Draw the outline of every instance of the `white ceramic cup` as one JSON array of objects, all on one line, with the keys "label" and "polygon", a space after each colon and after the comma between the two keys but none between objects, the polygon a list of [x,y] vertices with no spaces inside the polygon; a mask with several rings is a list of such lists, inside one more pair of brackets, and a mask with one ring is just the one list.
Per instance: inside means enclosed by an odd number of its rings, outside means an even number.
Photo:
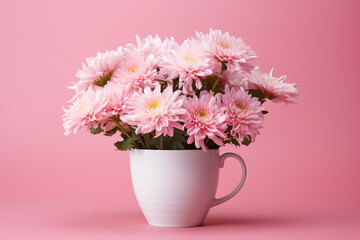
[{"label": "white ceramic cup", "polygon": [[[169,227],[184,227],[197,226],[202,224],[210,208],[226,201],[233,197],[241,188],[245,182],[246,174],[246,167],[244,162],[241,157],[233,153],[225,153],[219,157],[219,150],[208,150],[206,153],[201,150],[157,150],[135,149],[130,152],[130,161],[132,181],[135,194],[141,209],[149,224],[154,226]],[[240,182],[233,192],[224,197],[217,199],[215,196],[218,183],[219,171],[224,165],[224,160],[229,157],[233,157],[239,161],[242,167],[242,176]]]}]

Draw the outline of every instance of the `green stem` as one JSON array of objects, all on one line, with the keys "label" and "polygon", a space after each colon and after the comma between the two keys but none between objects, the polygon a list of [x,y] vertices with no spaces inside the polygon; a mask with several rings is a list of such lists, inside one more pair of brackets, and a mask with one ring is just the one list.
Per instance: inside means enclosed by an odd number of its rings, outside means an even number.
[{"label": "green stem", "polygon": [[[226,64],[225,62],[221,62],[222,65],[221,68],[220,74],[222,75],[224,70],[225,70],[227,69]],[[217,79],[214,84],[211,90],[213,93],[215,89],[220,80],[220,77],[217,77]]]},{"label": "green stem", "polygon": [[195,86],[195,95],[199,97],[199,88],[198,90]]},{"label": "green stem", "polygon": [[222,76],[224,69],[225,71],[224,67],[222,67],[220,73]]},{"label": "green stem", "polygon": [[140,136],[140,143],[143,145],[144,149],[150,148],[145,144],[145,140],[143,136],[141,134]]},{"label": "green stem", "polygon": [[218,76],[211,90],[213,93],[215,89],[220,80],[220,76],[219,78]]},{"label": "green stem", "polygon": [[134,139],[130,137],[130,136],[121,125],[119,122],[120,121],[116,118],[118,117],[113,117],[111,118],[118,128],[131,140],[134,146],[134,147],[139,148],[138,144],[133,140]]},{"label": "green stem", "polygon": [[160,137],[160,149],[163,150],[164,148],[164,137],[163,133]]},{"label": "green stem", "polygon": [[227,69],[226,62],[223,62],[222,60],[221,65],[221,69],[220,74],[222,75],[224,70],[226,70]]}]

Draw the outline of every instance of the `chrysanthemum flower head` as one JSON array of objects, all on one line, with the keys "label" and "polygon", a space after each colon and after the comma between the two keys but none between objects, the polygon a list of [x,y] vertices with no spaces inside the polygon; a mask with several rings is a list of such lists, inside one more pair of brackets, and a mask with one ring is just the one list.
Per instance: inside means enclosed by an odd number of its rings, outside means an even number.
[{"label": "chrysanthemum flower head", "polygon": [[226,85],[225,88],[225,94],[223,94],[222,99],[223,105],[228,116],[227,121],[228,125],[232,127],[230,133],[231,135],[241,143],[244,139],[250,136],[252,140],[255,140],[256,135],[259,134],[259,129],[263,127],[264,122],[263,109],[260,103],[257,98],[252,98],[245,90],[241,88],[237,90]]},{"label": "chrysanthemum flower head", "polygon": [[196,32],[197,39],[202,42],[207,51],[211,53],[215,58],[222,62],[225,62],[228,67],[228,69],[233,68],[237,68],[239,67],[245,71],[249,71],[252,67],[249,61],[253,60],[256,56],[255,52],[248,46],[244,43],[242,39],[231,36],[228,32],[222,33],[221,30],[214,30],[210,29],[210,32],[206,34],[200,32]]},{"label": "chrysanthemum flower head", "polygon": [[155,88],[159,83],[156,79],[158,74],[156,67],[153,63],[154,55],[150,55],[146,56],[136,51],[128,49],[121,59],[121,63],[115,72],[114,70],[112,77],[116,83],[126,84],[130,84],[134,90],[141,89],[148,87]]},{"label": "chrysanthemum flower head", "polygon": [[262,73],[257,66],[251,73],[248,80],[248,89],[254,89],[259,90],[264,98],[267,98],[274,102],[283,102],[287,104],[290,103],[295,103],[293,99],[299,98],[300,96],[296,88],[296,84],[292,83],[284,83],[286,76],[277,77],[273,77],[273,68],[269,74],[265,73]]},{"label": "chrysanthemum flower head", "polygon": [[80,93],[81,91],[85,91],[90,87],[95,88],[104,87],[107,83],[112,81],[114,72],[117,68],[121,60],[121,56],[123,55],[123,50],[121,47],[116,51],[107,51],[103,53],[98,52],[96,57],[90,57],[86,58],[86,63],[82,63],[82,69],[79,69],[76,75],[77,79],[78,77],[79,81],[69,88],[76,90],[77,93]]},{"label": "chrysanthemum flower head", "polygon": [[141,54],[146,57],[150,56],[148,55],[153,55],[153,63],[157,68],[162,60],[163,62],[163,55],[170,50],[175,50],[179,45],[175,42],[173,38],[166,38],[163,42],[158,35],[154,37],[150,35],[145,38],[141,39],[137,34],[136,39],[137,45],[129,44],[126,46],[130,49]]},{"label": "chrysanthemum flower head", "polygon": [[162,134],[165,135],[173,136],[174,132],[174,128],[183,129],[183,127],[179,122],[183,122],[182,115],[186,112],[182,105],[183,103],[183,99],[180,95],[180,91],[173,92],[171,87],[166,88],[162,93],[160,90],[160,86],[158,86],[152,91],[150,87],[145,88],[144,92],[135,92],[130,102],[129,111],[125,116],[121,116],[121,120],[129,124],[136,126],[136,134],[144,134],[149,133],[155,130],[156,138]]},{"label": "chrysanthemum flower head", "polygon": [[127,112],[127,105],[129,104],[129,100],[132,94],[132,89],[130,84],[110,83],[104,87],[103,95],[104,94],[108,101],[108,102],[105,108],[107,112],[108,113],[107,118],[104,118],[101,123],[101,127],[105,132],[110,130],[117,126],[115,124],[113,121],[109,120],[110,117],[115,116],[119,117]]},{"label": "chrysanthemum flower head", "polygon": [[226,120],[227,116],[224,111],[224,107],[221,107],[220,102],[213,95],[213,94],[205,91],[201,91],[199,98],[195,95],[191,98],[187,98],[184,102],[184,106],[187,112],[184,117],[185,121],[185,127],[189,136],[187,142],[189,145],[195,141],[196,148],[201,148],[206,152],[206,148],[204,140],[208,137],[214,141],[219,146],[224,145],[220,138],[226,138],[225,132],[227,128]]},{"label": "chrysanthemum flower head", "polygon": [[104,89],[104,93],[105,95],[108,99],[108,103],[106,107],[108,111],[112,113],[114,115],[120,115],[124,113],[130,97],[131,97],[132,93],[130,84],[112,83],[107,85]]},{"label": "chrysanthemum flower head", "polygon": [[103,91],[99,90],[94,90],[91,88],[86,91],[82,92],[73,102],[69,109],[64,109],[65,113],[62,117],[63,121],[64,121],[63,126],[65,130],[65,135],[69,135],[71,133],[77,133],[79,129],[85,126],[90,127],[90,125],[97,127],[102,120],[107,117],[106,106],[109,100],[103,95]]},{"label": "chrysanthemum flower head", "polygon": [[164,62],[162,62],[161,67],[162,67],[160,73],[167,77],[167,80],[171,82],[174,79],[179,78],[179,87],[184,89],[182,89],[185,94],[194,94],[193,81],[195,81],[195,85],[197,89],[201,89],[202,85],[201,80],[207,76],[211,75],[215,75],[220,72],[221,64],[215,59],[210,55],[205,52],[201,44],[196,41],[192,40],[185,40],[182,45],[175,50],[167,52],[164,56]]},{"label": "chrysanthemum flower head", "polygon": [[239,88],[247,89],[247,83],[246,79],[247,79],[246,75],[239,69],[230,69],[225,71],[224,71],[222,75],[222,83],[224,86],[227,85],[232,88],[234,88],[237,90],[241,89]]}]

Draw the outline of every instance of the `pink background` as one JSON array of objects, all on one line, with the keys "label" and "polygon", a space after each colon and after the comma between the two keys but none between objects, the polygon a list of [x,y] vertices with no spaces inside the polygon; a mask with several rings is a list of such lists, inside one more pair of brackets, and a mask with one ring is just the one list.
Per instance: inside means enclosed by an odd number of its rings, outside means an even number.
[{"label": "pink background", "polygon": [[[360,230],[356,229],[360,219],[360,147],[359,143],[360,131],[360,66],[360,1],[234,1],[105,1],[0,1],[0,74],[1,78],[0,97],[1,114],[0,123],[0,239],[181,239],[185,237],[209,239],[227,238],[242,239],[360,239]],[[138,206],[132,189],[129,171],[129,153],[116,152],[112,144],[116,139],[103,136],[91,136],[84,131],[76,135],[64,137],[61,120],[62,108],[74,93],[67,89],[82,61],[88,56],[135,41],[135,33],[143,37],[149,34],[158,34],[162,37],[173,36],[180,42],[193,35],[195,30],[207,32],[210,27],[222,29],[242,38],[253,47],[259,57],[255,63],[266,71],[275,66],[275,75],[287,74],[289,82],[297,82],[302,98],[297,105],[265,104],[271,114],[266,116],[266,124],[255,144],[237,149],[223,147],[222,152],[235,151],[244,157],[248,166],[248,179],[240,193],[228,202],[211,210],[203,227],[187,229],[162,229],[148,226]],[[233,160],[229,160],[220,175],[219,196],[232,190],[239,178],[240,166]]]}]

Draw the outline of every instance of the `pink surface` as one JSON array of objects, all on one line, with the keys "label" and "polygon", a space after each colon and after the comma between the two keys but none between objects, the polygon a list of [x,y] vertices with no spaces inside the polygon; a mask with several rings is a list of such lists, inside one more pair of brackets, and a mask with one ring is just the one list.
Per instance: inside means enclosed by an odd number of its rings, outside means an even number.
[{"label": "pink surface", "polygon": [[[0,100],[1,110],[0,159],[0,239],[184,239],[184,237],[204,239],[276,239],[359,239],[360,201],[360,150],[359,145],[360,121],[360,46],[360,1],[188,1],[176,2],[164,1],[10,1],[0,2],[0,59],[1,77]],[[241,36],[260,56],[256,62],[266,71],[275,66],[275,75],[288,74],[288,82],[297,82],[303,98],[298,105],[282,105],[266,104],[270,113],[266,118],[265,128],[254,145],[236,150],[245,160],[248,166],[248,179],[240,193],[228,202],[212,209],[203,227],[187,229],[163,229],[148,226],[137,205],[131,184],[128,154],[115,151],[112,144],[116,139],[102,136],[91,136],[83,131],[75,136],[63,137],[61,106],[73,95],[67,88],[84,59],[96,53],[135,41],[135,33],[144,36],[158,33],[161,37],[173,36],[180,42],[198,30],[205,32],[211,27],[229,31],[232,35]],[[227,163],[220,176],[219,195],[223,195],[232,190],[239,178],[237,172],[240,167],[234,160]],[[222,152],[235,151],[233,148],[223,148]]]}]

